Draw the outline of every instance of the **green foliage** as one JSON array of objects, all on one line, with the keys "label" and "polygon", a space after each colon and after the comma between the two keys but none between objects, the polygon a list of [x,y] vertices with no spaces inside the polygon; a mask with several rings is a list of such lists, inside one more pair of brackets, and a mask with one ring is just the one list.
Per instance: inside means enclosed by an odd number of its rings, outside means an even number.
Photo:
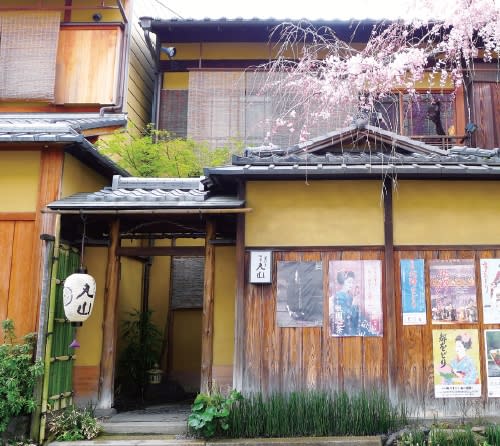
[{"label": "green foliage", "polygon": [[422,430],[416,429],[411,429],[410,431],[404,432],[398,442],[397,441],[398,446],[414,446],[418,445],[422,446],[425,444],[426,438],[425,434]]},{"label": "green foliage", "polygon": [[4,344],[0,344],[0,381],[2,384],[0,387],[0,433],[5,431],[11,418],[17,416],[31,413],[36,408],[36,402],[33,396],[34,387],[38,377],[43,374],[43,363],[39,361],[34,362],[33,357],[35,345],[35,334],[30,334],[25,336],[22,342],[16,342],[13,320],[6,319],[2,323],[2,328],[4,336]]},{"label": "green foliage", "polygon": [[162,334],[152,322],[152,310],[146,311],[134,310],[126,314],[130,317],[122,323],[122,328],[121,332],[122,338],[126,344],[120,355],[119,364],[119,376],[123,384],[129,387],[133,386],[137,386],[142,398],[144,389],[147,383],[148,377],[147,371],[154,367],[159,359],[162,342]]},{"label": "green foliage", "polygon": [[135,176],[144,177],[197,177],[203,174],[203,167],[217,166],[228,162],[232,153],[229,148],[221,148],[211,149],[207,146],[189,139],[178,138],[166,130],[155,130],[150,124],[142,136],[134,137],[126,133],[116,133],[110,137],[99,140],[98,147],[101,152],[115,160],[119,165]]},{"label": "green foliage", "polygon": [[66,441],[89,440],[94,438],[102,431],[102,427],[94,415],[94,411],[92,407],[81,408],[69,407],[55,413],[53,413],[49,421],[49,431],[57,441]]},{"label": "green foliage", "polygon": [[349,394],[345,392],[330,393],[324,392],[295,392],[288,394],[273,394],[266,398],[259,394],[255,394],[245,399],[235,406],[230,415],[230,428],[227,433],[231,438],[268,437],[321,436],[348,435],[371,435],[385,433],[396,430],[407,423],[406,409],[402,406],[393,407],[385,393],[373,391],[356,394]]},{"label": "green foliage", "polygon": [[496,424],[491,424],[489,425],[488,425],[485,432],[487,441],[489,445],[494,446],[500,446],[500,425]]},{"label": "green foliage", "polygon": [[188,426],[196,435],[205,438],[210,438],[219,435],[223,432],[228,431],[229,427],[229,418],[232,406],[238,401],[243,399],[242,395],[237,390],[233,390],[226,396],[218,391],[198,394],[193,404],[191,413],[188,419]]}]

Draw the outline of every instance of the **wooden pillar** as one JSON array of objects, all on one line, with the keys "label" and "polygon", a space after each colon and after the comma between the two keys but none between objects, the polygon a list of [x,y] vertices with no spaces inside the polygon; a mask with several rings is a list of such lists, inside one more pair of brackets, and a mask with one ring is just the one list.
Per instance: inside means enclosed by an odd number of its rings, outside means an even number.
[{"label": "wooden pillar", "polygon": [[[236,275],[235,318],[234,323],[235,327],[234,344],[233,377],[233,388],[241,391],[243,386],[244,352],[245,339],[244,306],[245,274],[245,214],[242,213],[237,215],[236,241]],[[238,194],[239,199],[246,200],[246,183],[240,183]]]},{"label": "wooden pillar", "polygon": [[394,283],[395,279],[394,264],[393,216],[393,201],[392,197],[393,187],[393,181],[391,177],[386,177],[383,184],[384,190],[384,244],[385,248],[384,257],[385,283],[385,315],[386,323],[385,342],[387,350],[387,374],[389,395],[392,401],[396,400],[397,394],[396,390],[397,384],[397,350],[398,342],[396,336],[396,325],[397,317],[395,309],[395,298]]},{"label": "wooden pillar", "polygon": [[120,267],[120,258],[116,255],[116,251],[120,244],[119,236],[120,230],[120,221],[117,219],[110,224],[110,245],[108,251],[108,256],[104,297],[103,336],[100,369],[99,398],[96,408],[103,409],[109,409],[113,406],[114,388],[114,378],[116,354],[116,341],[118,328],[117,309],[119,289]]},{"label": "wooden pillar", "polygon": [[213,335],[214,329],[213,325],[214,313],[214,290],[215,268],[215,246],[209,242],[215,238],[216,232],[215,220],[208,218],[206,225],[205,254],[204,281],[203,307],[202,324],[202,340],[201,363],[201,377],[200,392],[206,392],[211,389],[212,381],[213,349]]}]

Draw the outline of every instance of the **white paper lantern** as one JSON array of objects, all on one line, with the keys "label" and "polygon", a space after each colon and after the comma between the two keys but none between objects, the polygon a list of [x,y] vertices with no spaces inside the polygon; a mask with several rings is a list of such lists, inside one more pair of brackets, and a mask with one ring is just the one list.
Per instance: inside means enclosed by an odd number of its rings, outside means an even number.
[{"label": "white paper lantern", "polygon": [[96,283],[94,278],[88,274],[84,273],[75,273],[66,278],[64,282],[63,297],[64,309],[66,317],[70,322],[84,322],[91,314],[93,307],[96,288]]}]

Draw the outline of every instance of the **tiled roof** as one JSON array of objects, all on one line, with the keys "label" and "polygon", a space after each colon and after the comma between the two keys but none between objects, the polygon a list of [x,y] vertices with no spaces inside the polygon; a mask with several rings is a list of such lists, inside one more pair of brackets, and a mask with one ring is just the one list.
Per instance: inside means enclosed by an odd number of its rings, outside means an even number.
[{"label": "tiled roof", "polygon": [[113,177],[113,183],[111,187],[106,187],[94,193],[79,193],[49,204],[49,208],[55,210],[91,209],[96,210],[102,209],[121,210],[146,209],[194,209],[237,208],[243,206],[244,201],[228,196],[211,196],[210,191],[204,191],[199,179],[144,178],[124,178],[118,175]]},{"label": "tiled roof", "polygon": [[30,114],[18,114],[0,114],[0,142],[83,142],[84,136],[80,133],[85,130],[104,127],[121,126],[125,126],[127,122],[125,115],[121,114],[117,115],[111,114],[101,116],[97,113],[59,114],[38,114],[34,113]]}]

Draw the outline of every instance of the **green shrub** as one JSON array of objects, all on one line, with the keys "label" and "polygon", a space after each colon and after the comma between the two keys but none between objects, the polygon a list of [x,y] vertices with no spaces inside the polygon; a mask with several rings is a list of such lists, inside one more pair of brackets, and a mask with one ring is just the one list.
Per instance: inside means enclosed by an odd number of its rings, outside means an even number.
[{"label": "green shrub", "polygon": [[4,336],[4,343],[0,345],[0,385],[0,433],[5,431],[11,418],[20,415],[25,415],[30,413],[36,408],[36,402],[33,396],[33,391],[37,378],[43,374],[43,366],[42,362],[33,360],[33,354],[35,346],[35,334],[26,335],[20,343],[16,342],[13,320],[6,319],[2,323],[2,328]]},{"label": "green shrub", "polygon": [[68,407],[51,415],[49,422],[49,431],[57,441],[64,441],[89,440],[95,438],[101,432],[102,428],[97,419],[95,418],[93,409],[91,407],[83,408]]},{"label": "green shrub", "polygon": [[488,425],[485,432],[487,441],[489,445],[494,446],[500,446],[500,425],[496,424],[491,424],[489,425]]},{"label": "green shrub", "polygon": [[227,436],[234,438],[265,437],[356,435],[373,435],[391,432],[407,424],[407,415],[404,406],[393,407],[385,393],[373,391],[354,394],[348,394],[344,392],[329,393],[325,392],[295,392],[288,394],[273,394],[267,397],[257,394],[248,397],[236,404],[230,414],[230,427],[227,431]]},{"label": "green shrub", "polygon": [[192,433],[203,438],[210,438],[220,434],[229,429],[229,417],[233,404],[242,400],[241,394],[234,389],[226,396],[219,391],[213,391],[206,393],[202,393],[198,394],[193,404],[191,413],[188,419],[188,425]]}]

